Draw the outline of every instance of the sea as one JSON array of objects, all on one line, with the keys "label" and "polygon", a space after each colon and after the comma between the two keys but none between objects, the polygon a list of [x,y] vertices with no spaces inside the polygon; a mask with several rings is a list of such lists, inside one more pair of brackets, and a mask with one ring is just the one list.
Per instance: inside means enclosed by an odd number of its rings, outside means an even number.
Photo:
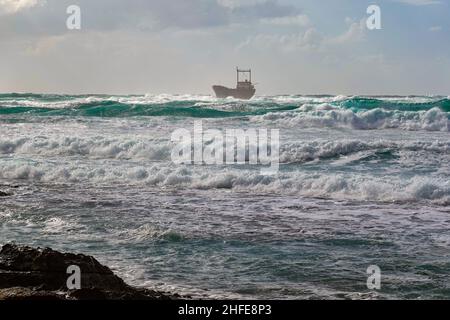
[{"label": "sea", "polygon": [[[293,95],[259,96],[247,101],[192,94],[100,95],[76,95],[0,93],[0,189],[6,196],[0,197],[0,244],[12,242],[92,255],[132,285],[177,293],[197,298],[232,299],[450,299],[450,96],[313,96]],[[279,170],[277,174],[263,175],[259,163],[222,164],[174,163],[172,133],[179,129],[193,130],[196,121],[201,121],[204,128],[224,132],[229,129],[256,129],[279,130]]]}]

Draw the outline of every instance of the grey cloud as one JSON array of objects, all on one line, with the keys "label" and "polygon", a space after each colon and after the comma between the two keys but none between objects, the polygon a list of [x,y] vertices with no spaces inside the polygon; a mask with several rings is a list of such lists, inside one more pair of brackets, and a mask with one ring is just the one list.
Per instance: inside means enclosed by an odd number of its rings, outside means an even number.
[{"label": "grey cloud", "polygon": [[253,4],[249,5],[239,6],[231,10],[235,18],[248,19],[275,18],[290,16],[295,16],[301,13],[299,9],[293,6],[281,5],[275,0],[270,0],[262,2],[257,2]]},{"label": "grey cloud", "polygon": [[9,35],[57,35],[67,32],[65,22],[67,18],[66,9],[69,5],[76,4],[82,8],[82,31],[134,30],[149,31],[155,31],[169,28],[190,29],[224,26],[234,23],[250,23],[258,19],[290,16],[299,14],[299,10],[293,6],[283,5],[275,0],[266,0],[234,7],[227,6],[219,1],[211,0],[105,0],[47,0],[45,6],[40,6],[21,11],[15,14],[2,17],[0,21],[0,38]]}]

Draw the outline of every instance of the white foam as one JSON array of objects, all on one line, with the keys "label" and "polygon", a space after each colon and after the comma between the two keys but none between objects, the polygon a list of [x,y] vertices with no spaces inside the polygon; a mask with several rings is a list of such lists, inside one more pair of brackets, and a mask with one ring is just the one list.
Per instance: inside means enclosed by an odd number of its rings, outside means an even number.
[{"label": "white foam", "polygon": [[[164,137],[159,139],[153,138],[147,140],[144,136],[134,137],[123,136],[112,139],[100,136],[86,138],[73,136],[47,137],[41,135],[37,137],[0,138],[0,155],[12,155],[56,157],[61,157],[73,161],[73,156],[82,159],[109,159],[138,161],[145,160],[170,162],[172,149],[174,145]],[[280,144],[280,163],[295,163],[344,156],[364,151],[388,149],[397,150],[434,152],[443,154],[450,153],[450,142],[442,141],[397,141],[385,140],[365,141],[357,139],[340,139],[332,141],[323,139],[295,142],[288,142]],[[138,171],[132,173],[137,177],[144,177],[145,173]]]},{"label": "white foam", "polygon": [[431,131],[442,131],[446,132],[450,131],[450,122],[446,113],[438,108],[434,108],[430,110],[417,112],[399,111],[389,111],[382,109],[376,109],[354,113],[353,111],[346,109],[341,109],[328,104],[310,105],[312,104],[303,104],[297,111],[270,113],[260,116],[254,116],[250,117],[250,121],[257,123],[268,123],[282,127],[328,127],[337,128],[342,127],[363,130],[395,128],[414,131],[422,130]]},{"label": "white foam", "polygon": [[27,154],[51,156],[80,156],[94,158],[121,159],[145,159],[154,160],[169,159],[171,151],[171,143],[164,141],[140,138],[130,138],[124,137],[120,139],[111,139],[99,136],[91,138],[87,138],[63,136],[58,138],[52,137],[37,136],[39,137],[27,137],[0,139],[0,154]]},{"label": "white foam", "polygon": [[182,95],[166,94],[145,94],[147,95],[133,96],[88,96],[68,98],[61,96],[61,100],[47,100],[37,99],[32,97],[28,98],[10,98],[1,100],[1,105],[5,107],[13,107],[20,106],[24,107],[41,108],[61,109],[64,108],[73,108],[83,104],[94,103],[101,103],[107,101],[111,101],[126,104],[134,105],[157,104],[185,101],[190,101],[213,102],[219,100],[210,95],[196,95],[186,94]]},{"label": "white foam", "polygon": [[[316,172],[310,173],[301,171],[281,173],[276,177],[268,176],[261,176],[257,171],[253,172],[227,168],[220,169],[207,167],[154,165],[148,168],[144,167],[137,169],[133,167],[111,166],[104,164],[102,168],[79,165],[56,166],[47,164],[11,164],[7,165],[0,163],[0,179],[19,180],[29,180],[50,183],[92,183],[100,185],[142,184],[150,187],[184,189],[228,189],[238,191],[283,194],[298,194],[304,196],[362,200],[385,201],[407,201],[428,200],[442,204],[450,204],[450,183],[446,178],[417,176],[410,178],[393,175],[387,176],[374,176],[366,173],[350,172],[346,174],[342,173]],[[136,169],[141,173],[136,176]]]}]

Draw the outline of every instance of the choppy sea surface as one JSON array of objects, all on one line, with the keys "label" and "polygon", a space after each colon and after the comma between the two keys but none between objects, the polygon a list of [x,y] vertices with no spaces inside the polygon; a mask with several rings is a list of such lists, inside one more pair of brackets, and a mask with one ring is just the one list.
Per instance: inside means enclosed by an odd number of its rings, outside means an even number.
[{"label": "choppy sea surface", "polygon": [[[131,284],[188,294],[195,297],[289,299],[450,299],[450,97],[360,97],[338,96],[261,96],[248,101],[217,99],[207,95],[144,95],[140,96],[0,94],[0,190],[11,195],[0,198],[0,244],[10,242],[92,254]],[[277,176],[262,176],[258,165],[176,165],[171,160],[171,133],[180,128],[193,130],[194,120],[202,120],[205,129],[280,129],[280,170]],[[367,267],[375,264],[382,270],[381,291],[367,289]]]}]

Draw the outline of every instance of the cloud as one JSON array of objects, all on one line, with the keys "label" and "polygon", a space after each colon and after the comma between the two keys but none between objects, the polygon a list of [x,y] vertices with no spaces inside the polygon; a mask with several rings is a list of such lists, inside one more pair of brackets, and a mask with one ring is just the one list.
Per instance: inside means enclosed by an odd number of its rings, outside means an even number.
[{"label": "cloud", "polygon": [[[81,7],[83,23],[82,32],[93,32],[98,31],[109,32],[119,30],[150,32],[158,32],[166,29],[191,30],[224,27],[236,24],[248,25],[258,22],[263,19],[280,19],[272,22],[277,23],[302,23],[306,22],[299,9],[294,6],[282,4],[275,0],[177,0],[134,0],[130,1],[116,0],[78,0],[77,4]],[[16,14],[3,17],[0,21],[0,37],[13,37],[17,35],[30,36],[52,36],[67,33],[65,22],[67,18],[66,9],[69,5],[73,4],[73,0],[0,0],[0,11]],[[25,8],[34,8],[30,12]],[[44,3],[48,4],[44,7],[40,7]]]},{"label": "cloud", "polygon": [[217,0],[217,2],[221,5],[225,7],[231,8],[235,8],[245,6],[251,6],[262,3],[266,2],[268,0]]},{"label": "cloud", "polygon": [[434,27],[430,27],[429,30],[431,32],[438,32],[442,31],[442,27],[440,26],[432,26]]},{"label": "cloud", "polygon": [[298,15],[270,18],[264,18],[260,21],[264,24],[267,24],[279,26],[298,26],[305,27],[311,24],[311,22],[308,16],[303,14]]},{"label": "cloud", "polygon": [[40,5],[44,5],[46,1],[44,0],[0,0],[0,14],[14,14],[20,11]]},{"label": "cloud", "polygon": [[303,51],[324,51],[328,50],[332,47],[345,47],[345,45],[352,43],[356,43],[364,40],[366,27],[365,23],[365,19],[361,19],[358,23],[352,20],[346,19],[346,23],[348,24],[348,29],[343,33],[333,37],[325,35],[312,26],[301,32],[287,35],[285,34],[259,34],[249,37],[243,42],[238,45],[237,49],[242,50],[247,48],[251,48],[255,49],[260,48],[279,50],[284,52]]},{"label": "cloud", "polygon": [[285,52],[306,51],[311,51],[318,50],[322,44],[324,39],[323,35],[314,28],[309,28],[304,32],[290,35],[274,34],[259,34],[254,36],[248,37],[246,41],[242,42],[237,48],[237,51],[249,49],[263,49],[272,51],[273,50]]},{"label": "cloud", "polygon": [[398,2],[411,5],[418,6],[433,5],[438,4],[442,4],[442,1],[438,0],[395,0],[393,1]]},{"label": "cloud", "polygon": [[290,5],[285,5],[281,4],[277,1],[273,0],[268,0],[264,1],[256,1],[251,4],[247,5],[243,5],[231,8],[231,14],[234,19],[243,19],[244,21],[250,19],[277,18],[280,17],[286,17],[295,16],[301,13],[298,8]]},{"label": "cloud", "polygon": [[355,42],[363,40],[365,36],[366,24],[366,19],[363,19],[358,22],[352,22],[347,18],[345,23],[349,24],[349,29],[344,33],[334,38],[329,39],[329,42],[335,44],[347,44],[345,43]]},{"label": "cloud", "polygon": [[52,49],[59,44],[66,40],[67,37],[63,35],[58,35],[60,36],[55,36],[45,37],[38,40],[34,43],[32,43],[26,47],[25,52],[28,55],[34,55],[38,56],[46,53],[50,50]]}]

